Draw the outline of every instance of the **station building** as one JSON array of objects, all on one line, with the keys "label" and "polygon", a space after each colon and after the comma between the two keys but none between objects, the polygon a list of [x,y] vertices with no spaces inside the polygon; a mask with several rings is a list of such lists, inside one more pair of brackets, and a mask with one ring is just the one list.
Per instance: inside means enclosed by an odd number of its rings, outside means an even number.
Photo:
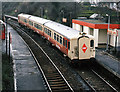
[{"label": "station building", "polygon": [[[93,35],[95,39],[95,47],[98,47],[102,45],[106,45],[107,43],[107,35],[109,32],[109,40],[108,40],[110,45],[114,47],[115,47],[115,45],[116,41],[117,41],[117,45],[116,45],[117,47],[120,46],[120,24],[109,24],[109,29],[110,29],[108,33],[108,23],[106,23],[100,20],[94,19],[88,19],[84,18],[82,19],[73,19],[72,22],[72,28],[86,33],[90,35]],[[116,39],[117,37],[117,40]]]}]

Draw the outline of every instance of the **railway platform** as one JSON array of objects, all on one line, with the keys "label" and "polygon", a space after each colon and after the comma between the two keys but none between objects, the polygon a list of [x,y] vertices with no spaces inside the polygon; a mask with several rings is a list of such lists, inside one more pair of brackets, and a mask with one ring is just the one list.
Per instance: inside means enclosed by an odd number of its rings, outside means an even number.
[{"label": "railway platform", "polygon": [[120,62],[117,58],[103,50],[97,50],[96,53],[96,61],[105,68],[115,75],[119,78],[120,78]]},{"label": "railway platform", "polygon": [[[10,32],[12,36],[11,51],[11,52],[13,59],[14,76],[14,89],[18,91],[42,91],[46,92],[47,91],[45,86],[44,83],[43,78],[42,80],[42,75],[37,66],[33,57],[25,43],[19,35],[12,27],[8,25],[8,32]],[[5,42],[3,43],[4,45],[5,47]],[[5,51],[5,50],[6,49],[2,50]]]}]

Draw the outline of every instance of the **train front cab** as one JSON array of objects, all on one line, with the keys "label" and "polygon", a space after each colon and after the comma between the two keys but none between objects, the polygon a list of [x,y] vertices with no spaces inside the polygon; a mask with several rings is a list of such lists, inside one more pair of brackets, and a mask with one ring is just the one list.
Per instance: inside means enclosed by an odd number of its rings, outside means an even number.
[{"label": "train front cab", "polygon": [[79,53],[78,57],[79,55],[79,60],[85,60],[86,58],[86,60],[90,59],[95,58],[95,50],[94,43],[94,39],[90,38],[87,36],[82,36],[78,38],[78,45],[79,49]]}]

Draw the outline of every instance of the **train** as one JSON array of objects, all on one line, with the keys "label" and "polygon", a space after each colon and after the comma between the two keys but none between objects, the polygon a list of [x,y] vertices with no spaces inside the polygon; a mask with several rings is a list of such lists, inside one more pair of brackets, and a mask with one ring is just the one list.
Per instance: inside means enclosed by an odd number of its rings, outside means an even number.
[{"label": "train", "polygon": [[39,34],[45,38],[62,52],[66,56],[71,60],[69,61],[76,62],[83,60],[87,60],[94,59],[95,57],[95,41],[93,36],[89,35],[88,35],[85,33],[81,31],[79,31],[64,25],[51,20],[46,19],[31,15],[27,14],[26,14],[20,13],[22,14],[18,14],[18,23],[23,26],[27,27],[33,31]]},{"label": "train", "polygon": [[1,20],[0,21],[0,39],[5,40],[5,29],[6,31],[5,27],[5,23]]}]

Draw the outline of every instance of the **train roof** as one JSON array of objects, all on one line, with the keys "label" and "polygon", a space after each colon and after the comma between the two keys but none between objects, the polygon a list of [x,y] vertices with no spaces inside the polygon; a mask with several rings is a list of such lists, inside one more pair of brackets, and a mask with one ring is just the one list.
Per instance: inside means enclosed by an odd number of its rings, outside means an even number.
[{"label": "train roof", "polygon": [[[80,37],[80,32],[82,32],[69,27],[56,22],[42,18],[30,15],[26,14],[20,14],[17,16],[20,16],[30,19],[30,20],[35,22],[38,23],[43,24],[47,27],[48,27],[53,30],[60,34],[69,39],[72,39]],[[86,36],[91,37],[90,35],[86,35]]]},{"label": "train roof", "polygon": [[19,14],[18,16],[26,18],[30,20],[38,23],[43,24],[49,21],[51,20],[49,20],[35,16],[30,15],[26,14]]},{"label": "train roof", "polygon": [[48,28],[52,29],[58,33],[64,36],[69,39],[76,38],[80,36],[80,31],[76,30],[73,29],[69,27],[56,22],[50,21],[46,23],[45,22],[45,26],[50,27]]},{"label": "train roof", "polygon": [[18,20],[18,18],[13,16],[7,15],[5,15],[5,17],[10,18],[16,20]]},{"label": "train roof", "polygon": [[20,13],[22,14],[17,15],[20,17],[29,18],[31,15]]},{"label": "train roof", "polygon": [[34,16],[31,16],[29,19],[32,21],[34,21],[38,23],[43,24],[49,21],[51,21],[43,18],[42,18]]}]

